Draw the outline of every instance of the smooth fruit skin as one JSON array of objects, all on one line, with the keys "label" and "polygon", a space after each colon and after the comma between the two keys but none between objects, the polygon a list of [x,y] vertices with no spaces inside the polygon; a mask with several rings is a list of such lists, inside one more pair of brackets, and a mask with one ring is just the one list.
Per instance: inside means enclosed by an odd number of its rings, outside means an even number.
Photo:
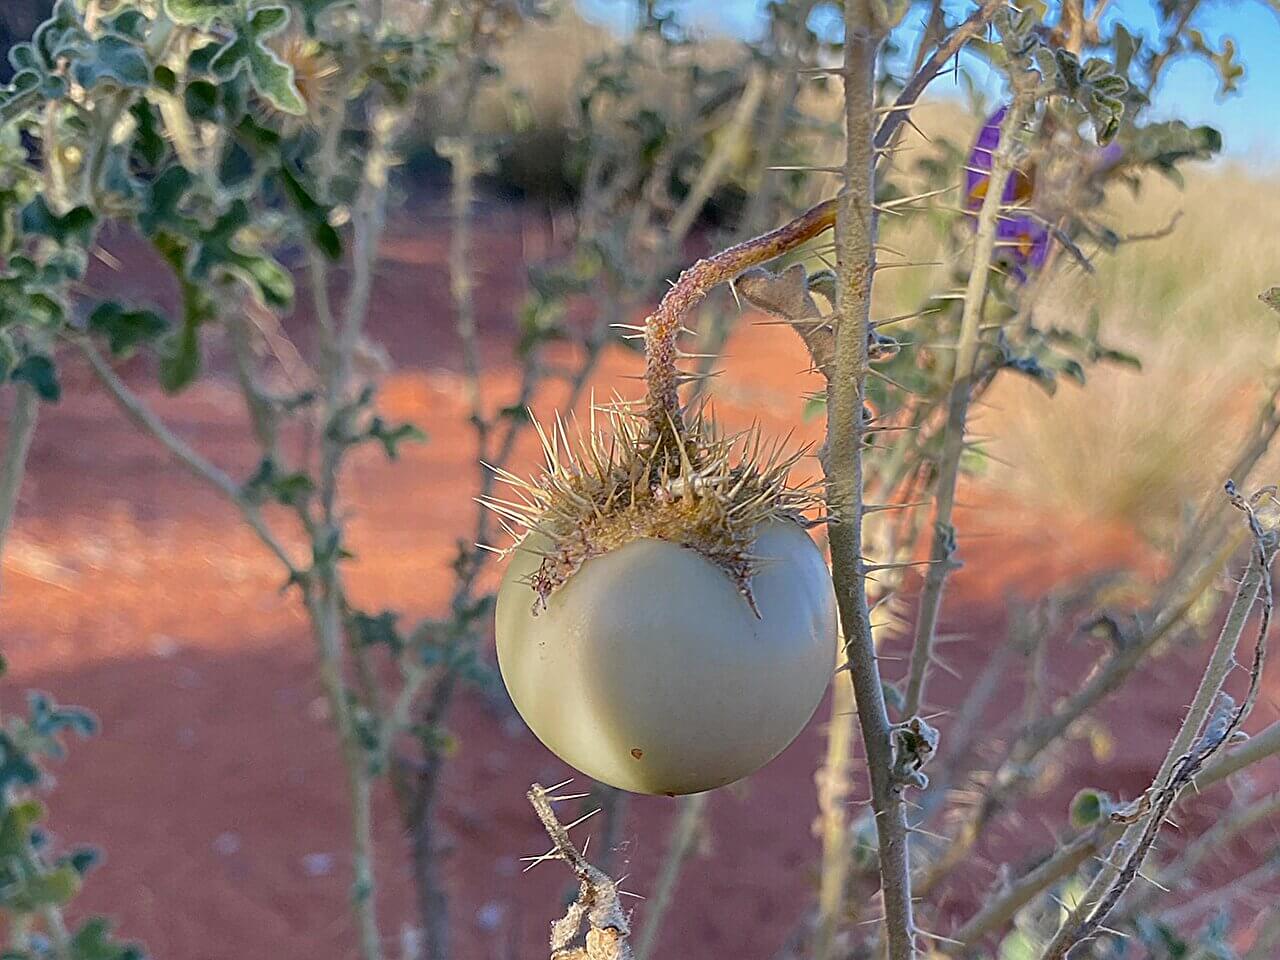
[{"label": "smooth fruit skin", "polygon": [[799,524],[777,519],[761,526],[752,553],[761,560],[752,584],[759,620],[726,574],[693,550],[658,540],[640,540],[588,561],[550,597],[546,609],[533,614],[534,592],[522,579],[538,568],[546,541],[534,533],[513,553],[496,601],[496,641],[500,670],[516,708],[537,737],[562,760],[598,781],[638,793],[675,795],[701,792],[731,783],[755,771],[791,743],[814,714],[833,672],[836,650],[836,606],[830,575],[820,551]]}]

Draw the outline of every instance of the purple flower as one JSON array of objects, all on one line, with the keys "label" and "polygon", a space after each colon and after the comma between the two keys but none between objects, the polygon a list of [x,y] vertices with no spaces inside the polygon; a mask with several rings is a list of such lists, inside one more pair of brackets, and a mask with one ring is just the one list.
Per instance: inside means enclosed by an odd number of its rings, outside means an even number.
[{"label": "purple flower", "polygon": [[[1030,273],[1043,266],[1049,249],[1050,237],[1048,228],[1031,214],[1003,212],[997,222],[997,257],[1006,264],[1019,282],[1026,282]],[[989,117],[979,132],[966,167],[966,209],[975,214],[980,210],[989,186],[993,154],[1000,141],[1000,131],[1009,107],[1003,106]],[[1002,204],[1023,206],[1029,203],[1034,193],[1034,171],[1015,170],[1007,180],[1002,197]]]}]

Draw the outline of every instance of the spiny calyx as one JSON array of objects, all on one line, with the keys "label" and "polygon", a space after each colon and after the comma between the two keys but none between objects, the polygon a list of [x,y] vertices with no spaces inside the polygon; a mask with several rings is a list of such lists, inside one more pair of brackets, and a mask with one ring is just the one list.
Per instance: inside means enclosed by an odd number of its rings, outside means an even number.
[{"label": "spiny calyx", "polygon": [[649,420],[616,404],[604,409],[609,429],[597,429],[594,413],[585,437],[579,429],[573,443],[559,417],[549,432],[536,424],[546,459],[545,469],[530,481],[498,468],[495,473],[513,492],[516,499],[484,498],[481,503],[501,516],[504,528],[517,542],[534,533],[543,562],[527,580],[536,595],[535,612],[589,560],[641,539],[663,540],[695,551],[727,574],[758,616],[750,584],[758,562],[751,554],[758,526],[768,520],[788,519],[805,524],[805,513],[818,505],[809,487],[788,487],[788,473],[806,450],[784,454],[782,443],[766,446],[757,427],[732,435],[722,434],[712,418],[700,412],[686,424],[651,430]]}]

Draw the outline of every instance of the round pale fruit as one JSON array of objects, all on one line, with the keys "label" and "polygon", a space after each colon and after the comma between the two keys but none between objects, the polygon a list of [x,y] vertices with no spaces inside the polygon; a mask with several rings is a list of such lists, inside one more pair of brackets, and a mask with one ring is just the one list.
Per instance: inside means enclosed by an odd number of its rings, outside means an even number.
[{"label": "round pale fruit", "polygon": [[677,795],[701,792],[731,783],[755,771],[789,745],[814,714],[832,674],[836,651],[836,613],[832,583],[821,552],[797,523],[778,519],[761,525],[751,554],[759,559],[751,588],[761,617],[757,618],[728,575],[693,550],[655,539],[638,540],[588,561],[549,597],[546,609],[533,610],[536,595],[523,579],[538,568],[546,541],[534,533],[513,554],[496,602],[496,643],[501,674],[518,712],[540,740],[563,761],[599,781],[636,793]]}]

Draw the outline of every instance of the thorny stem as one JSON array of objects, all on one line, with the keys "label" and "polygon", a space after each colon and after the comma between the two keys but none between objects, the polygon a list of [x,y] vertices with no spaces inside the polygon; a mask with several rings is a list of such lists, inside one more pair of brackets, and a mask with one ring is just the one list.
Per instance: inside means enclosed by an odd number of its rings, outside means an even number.
[{"label": "thorny stem", "polygon": [[343,668],[345,645],[345,595],[338,563],[341,520],[337,513],[339,477],[347,444],[345,440],[354,356],[368,311],[380,238],[385,227],[388,177],[392,159],[390,149],[398,124],[398,114],[377,104],[370,111],[371,140],[353,213],[353,275],[338,329],[328,331],[333,352],[325,369],[324,442],[319,486],[320,522],[315,535],[330,543],[316,543],[315,583],[307,596],[316,641],[320,675],[327,694],[341,746],[351,806],[354,880],[352,898],[364,960],[381,960],[381,935],[377,918],[377,891],[374,873],[371,795],[373,774],[349,701],[349,691]]},{"label": "thorny stem", "polygon": [[874,147],[886,157],[901,126],[908,121],[911,110],[929,85],[966,43],[982,34],[1000,7],[1005,6],[1008,0],[982,0],[978,8],[949,34],[920,66],[903,88],[890,111],[875,133]]},{"label": "thorny stem", "polygon": [[1016,143],[1015,133],[1025,111],[1025,99],[1017,96],[1001,124],[999,144],[992,156],[990,177],[978,218],[971,266],[964,299],[947,419],[938,471],[934,529],[929,566],[921,596],[903,713],[907,718],[920,712],[946,579],[954,566],[955,530],[952,521],[959,470],[979,347],[979,329],[987,295],[989,274],[997,236],[997,228],[1006,185],[1012,172]]},{"label": "thorny stem", "polygon": [[[578,899],[570,905],[564,918],[553,923],[550,946],[553,960],[632,960],[632,953],[627,942],[630,933],[626,912],[622,909],[616,885],[604,872],[593,866],[573,844],[564,825],[559,822],[551,805],[554,799],[544,787],[535,783],[526,795],[552,842],[552,849],[546,856],[566,862],[579,881]],[[585,925],[585,947],[573,948],[572,943],[579,938]]]},{"label": "thorny stem", "polygon": [[1225,538],[1215,554],[1177,588],[1172,599],[1160,608],[1148,624],[1095,672],[1082,689],[1061,701],[1038,722],[1031,725],[1015,742],[1007,758],[994,773],[987,791],[954,834],[945,852],[917,881],[916,890],[923,896],[936,887],[966,858],[987,825],[1010,797],[1028,781],[1028,774],[1037,758],[1059,740],[1072,724],[1124,683],[1146,656],[1185,616],[1187,612],[1218,575],[1247,534],[1242,529]]},{"label": "thorny stem", "polygon": [[0,561],[2,561],[8,534],[11,529],[26,463],[37,420],[39,399],[33,386],[21,382],[16,391],[14,407],[9,420],[2,465],[0,465]]},{"label": "thorny stem", "polygon": [[729,281],[749,268],[762,264],[794,249],[828,229],[835,223],[837,200],[829,200],[818,204],[791,221],[775,230],[731,247],[686,269],[644,322],[648,416],[651,428],[663,443],[677,443],[683,440],[684,427],[678,394],[681,378],[677,365],[678,353],[676,343],[684,318],[718,284]]},{"label": "thorny stem", "polygon": [[[1038,895],[1072,874],[1089,859],[1120,838],[1124,831],[1123,824],[1107,822],[1082,834],[1058,848],[1037,866],[1013,882],[951,936],[965,945],[943,952],[962,955],[973,948],[988,934],[1001,928]],[[1195,780],[1198,791],[1203,792],[1233,775],[1243,768],[1280,752],[1280,722],[1268,728],[1239,747],[1207,764]]]},{"label": "thorny stem", "polygon": [[827,448],[824,460],[829,511],[834,522],[829,528],[833,577],[845,645],[847,667],[853,685],[871,784],[871,799],[877,825],[881,887],[890,960],[912,960],[915,956],[907,826],[900,784],[893,783],[891,732],[869,619],[862,543],[864,418],[862,414],[868,366],[867,348],[875,248],[873,123],[876,61],[882,40],[869,0],[849,0],[845,8],[844,65],[846,152],[843,188],[837,200],[836,243],[838,282],[834,376],[827,386]]},{"label": "thorny stem", "polygon": [[[1246,512],[1254,541],[1251,557],[1191,706],[1147,793],[1141,799],[1138,810],[1092,883],[1043,952],[1041,960],[1063,960],[1075,946],[1096,933],[1135,878],[1161,827],[1168,811],[1180,793],[1205,763],[1235,732],[1254,704],[1265,658],[1271,608],[1270,567],[1273,552],[1250,504],[1237,496],[1230,482],[1227,489],[1233,503]],[[1236,650],[1253,607],[1261,592],[1264,597],[1247,698],[1238,706],[1221,692],[1227,676],[1236,664]]]},{"label": "thorny stem", "polygon": [[1155,883],[1144,886],[1141,891],[1130,896],[1125,903],[1124,912],[1128,918],[1145,911],[1163,890],[1172,889],[1184,882],[1201,862],[1211,855],[1219,853],[1237,836],[1256,824],[1280,815],[1280,789],[1264,797],[1251,799],[1238,810],[1224,814],[1213,827],[1186,848],[1177,859],[1160,870]]},{"label": "thorny stem", "polygon": [[645,919],[635,951],[635,960],[647,960],[653,954],[663,927],[667,912],[673,900],[677,885],[685,864],[695,848],[704,825],[709,794],[702,793],[682,798],[680,811],[672,831],[671,839],[652,892],[646,904]]},{"label": "thorny stem", "polygon": [[88,340],[76,339],[76,344],[84,354],[95,374],[123,412],[144,432],[160,443],[174,458],[200,480],[210,485],[235,505],[246,522],[285,568],[292,581],[303,582],[305,578],[302,568],[295,563],[281,541],[267,523],[258,506],[249,499],[233,478],[210,462],[179,437],[129,388]]}]

